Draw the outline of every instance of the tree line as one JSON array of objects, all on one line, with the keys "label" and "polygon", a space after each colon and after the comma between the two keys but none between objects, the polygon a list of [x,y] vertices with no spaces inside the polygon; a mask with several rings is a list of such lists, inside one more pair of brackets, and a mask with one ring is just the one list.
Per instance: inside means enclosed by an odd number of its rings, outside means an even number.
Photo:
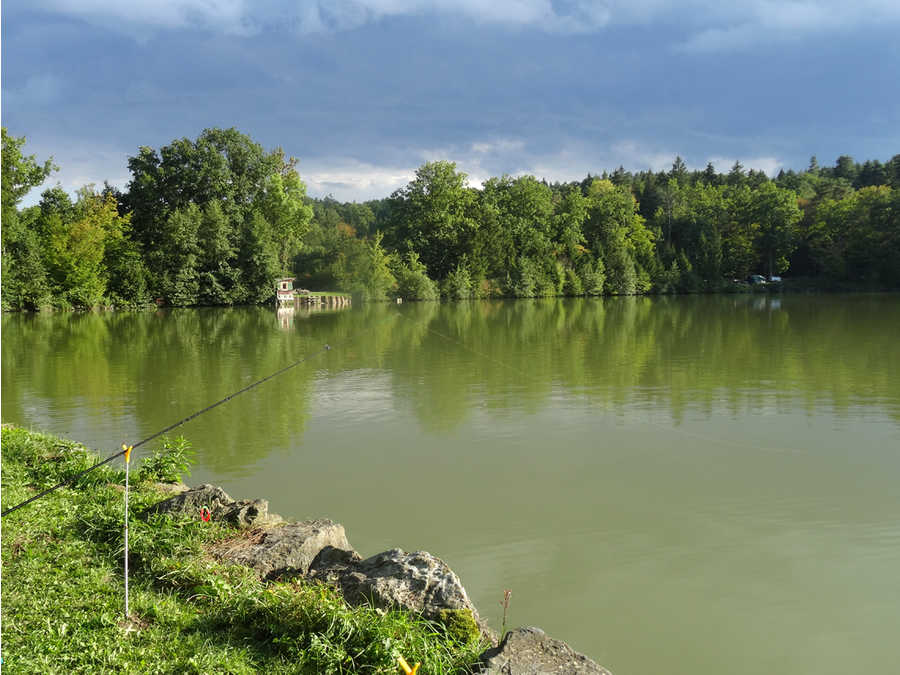
[{"label": "tree line", "polygon": [[46,180],[55,166],[23,154],[24,138],[10,137],[3,128],[2,179],[3,308],[34,309],[49,306],[86,308],[101,305],[136,306],[155,300],[178,306],[260,303],[271,299],[278,275],[296,276],[304,287],[352,292],[367,300],[553,296],[728,291],[752,274],[800,276],[821,287],[900,288],[900,154],[885,162],[839,157],[833,167],[820,167],[814,156],[805,171],[781,171],[775,179],[736,163],[728,173],[718,173],[712,165],[692,172],[678,156],[668,171],[630,173],[622,168],[573,182],[548,182],[531,176],[490,178],[477,188],[449,161],[428,162],[417,170],[414,179],[387,198],[360,203],[308,198],[294,161],[278,149],[269,152],[237,130],[206,129],[196,140],[180,139],[157,150],[143,146],[127,163],[132,177],[126,188],[84,186],[73,199],[58,186],[45,191],[37,205],[19,209],[23,195]]}]

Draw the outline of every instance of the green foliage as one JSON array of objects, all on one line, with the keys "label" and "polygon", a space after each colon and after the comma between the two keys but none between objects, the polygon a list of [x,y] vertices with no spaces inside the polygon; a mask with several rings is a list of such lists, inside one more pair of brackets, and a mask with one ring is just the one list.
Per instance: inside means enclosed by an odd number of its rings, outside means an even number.
[{"label": "green foliage", "polygon": [[405,300],[434,300],[438,298],[437,284],[428,277],[425,267],[419,260],[417,253],[411,252],[407,255],[406,261],[395,266],[393,274],[396,279],[396,295]]},{"label": "green foliage", "polygon": [[584,293],[589,296],[598,296],[604,294],[606,280],[605,267],[601,258],[595,261],[587,259],[579,263],[578,269],[578,273]]},{"label": "green foliage", "polygon": [[796,227],[802,215],[797,203],[797,196],[792,191],[776,187],[772,182],[766,182],[753,192],[754,219],[759,224],[757,228],[756,247],[760,259],[764,262],[769,276],[787,271],[787,259],[796,248],[798,235]]},{"label": "green foliage", "polygon": [[310,220],[312,216],[312,208],[304,203],[305,195],[305,186],[301,181],[297,172],[291,168],[283,175],[279,173],[270,175],[265,181],[260,200],[260,208],[267,222],[271,224],[274,239],[276,243],[276,254],[281,273],[289,272],[294,258],[300,250],[304,235],[308,232]]},{"label": "green foliage", "polygon": [[47,159],[42,165],[36,161],[34,155],[26,156],[21,153],[26,139],[9,136],[6,128],[2,126],[2,175],[0,179],[0,193],[2,197],[2,211],[0,217],[2,260],[2,309],[38,309],[50,303],[52,294],[43,257],[44,247],[40,234],[34,227],[35,213],[19,214],[17,207],[22,198],[33,188],[41,184],[56,167]]},{"label": "green foliage", "polygon": [[366,262],[362,281],[365,298],[373,300],[381,300],[386,299],[390,291],[395,286],[396,281],[390,270],[390,264],[391,258],[381,245],[382,239],[381,233],[377,233],[368,247]]},{"label": "green foliage", "polygon": [[0,176],[0,193],[2,199],[3,248],[5,252],[7,243],[5,228],[16,218],[16,207],[24,196],[33,188],[42,184],[52,171],[58,169],[52,163],[52,159],[45,160],[42,165],[36,161],[34,155],[25,156],[21,152],[25,142],[25,137],[18,138],[9,136],[6,128],[2,126],[2,152],[0,158],[2,165],[2,176]]},{"label": "green foliage", "polygon": [[150,300],[147,279],[147,270],[136,242],[124,235],[107,239],[105,250],[105,259],[104,263],[108,272],[107,297],[111,304],[120,307],[135,307],[145,304]]},{"label": "green foliage", "polygon": [[198,293],[200,303],[206,305],[225,305],[243,301],[247,293],[242,283],[242,274],[241,263],[238,257],[240,229],[225,216],[220,202],[214,200],[203,207],[198,228],[197,237],[199,250],[197,263],[199,288]]},{"label": "green foliage", "polygon": [[16,217],[11,224],[4,224],[5,245],[2,260],[2,295],[3,309],[26,310],[36,310],[49,305],[52,299],[51,287],[43,257],[43,247],[38,232],[24,222],[24,218]]},{"label": "green foliage", "polygon": [[173,304],[261,302],[272,298],[276,275],[288,271],[308,229],[312,211],[305,203],[305,187],[294,168],[295,160],[286,158],[280,149],[267,152],[247,136],[233,129],[207,129],[195,140],[179,139],[157,151],[141,146],[137,155],[128,159],[132,177],[124,198],[124,208],[133,212],[133,232],[148,261],[151,291]]},{"label": "green foliage", "polygon": [[143,459],[138,474],[138,481],[154,481],[168,483],[176,483],[181,481],[183,476],[189,476],[194,454],[190,442],[180,435],[174,439],[164,437],[159,447],[153,451],[151,455]]},{"label": "green foliage", "polygon": [[152,267],[160,271],[156,284],[159,292],[169,304],[180,306],[196,304],[199,292],[198,259],[201,252],[197,236],[200,223],[200,209],[194,203],[175,210],[165,222],[162,241],[166,243],[157,249],[150,258]]},{"label": "green foliage", "polygon": [[832,169],[812,162],[807,172],[781,171],[775,180],[738,162],[723,176],[711,165],[693,172],[677,157],[669,171],[632,174],[623,168],[569,184],[549,183],[531,176],[490,178],[475,190],[451,161],[428,162],[418,169],[413,180],[388,198],[360,204],[308,198],[294,164],[279,148],[269,152],[235,129],[206,129],[196,140],[180,139],[158,150],[143,146],[128,162],[133,177],[124,195],[107,186],[102,195],[84,187],[75,204],[59,186],[45,192],[39,207],[17,211],[22,194],[45,178],[52,166],[22,155],[23,140],[4,136],[3,271],[2,308],[37,309],[47,306],[87,308],[100,304],[137,307],[156,297],[174,305],[261,303],[271,300],[276,276],[293,273],[301,286],[316,290],[337,288],[365,300],[434,298],[437,287],[446,299],[713,291],[754,273],[803,275],[879,288],[897,286],[896,194],[900,191],[900,154],[885,162],[840,156]]},{"label": "green foliage", "polygon": [[240,300],[258,304],[274,297],[274,282],[279,273],[277,244],[269,223],[260,211],[254,210],[249,215],[243,226],[240,250],[240,258],[242,262],[241,284],[244,290],[244,296]]},{"label": "green foliage", "polygon": [[474,191],[467,187],[467,177],[465,173],[457,172],[455,163],[444,161],[427,163],[418,169],[415,179],[392,195],[394,225],[390,242],[398,249],[404,248],[417,253],[434,279],[442,280],[458,265],[464,255],[470,248],[479,225],[473,216],[476,196]]},{"label": "green foliage", "polygon": [[392,256],[386,252],[382,244],[383,237],[379,231],[370,243],[354,239],[347,241],[345,247],[339,253],[333,267],[334,273],[342,290],[353,293],[363,301],[385,301],[394,290],[397,282],[391,269],[393,262]]},{"label": "green foliage", "polygon": [[567,296],[579,296],[584,295],[584,289],[582,280],[575,270],[566,267],[565,274],[566,275],[563,290],[563,294]]},{"label": "green foliage", "polygon": [[507,294],[513,297],[524,298],[536,297],[539,293],[542,281],[538,267],[535,262],[523,256],[518,259],[516,265],[507,278],[506,290]]},{"label": "green foliage", "polygon": [[900,287],[900,194],[900,190],[893,190],[886,186],[864,188],[838,200],[826,199],[818,207],[815,220],[807,235],[813,259],[829,277],[839,280],[864,282],[891,287]]},{"label": "green foliage", "polygon": [[459,263],[455,269],[448,274],[441,287],[441,295],[451,300],[461,300],[471,298],[475,296],[476,286],[468,269],[463,263]]},{"label": "green foliage", "polygon": [[[649,290],[649,276],[645,268],[651,265],[655,256],[654,245],[656,237],[653,232],[646,228],[644,220],[638,211],[635,199],[627,188],[613,185],[609,180],[594,180],[588,188],[589,213],[585,228],[586,234],[597,257],[603,260],[605,273],[605,290],[613,294],[628,295]],[[670,190],[677,190],[677,182],[671,179],[667,185]]]},{"label": "green foliage", "polygon": [[470,609],[445,609],[440,611],[439,615],[440,621],[444,626],[449,636],[463,644],[478,643],[481,639],[481,632]]},{"label": "green foliage", "polygon": [[[158,515],[130,518],[131,617],[122,617],[122,471],[103,466],[82,483],[57,491],[3,519],[2,557],[4,576],[3,618],[5,667],[23,672],[220,672],[248,673],[343,672],[397,672],[397,654],[436,673],[467,672],[485,646],[479,639],[461,640],[446,627],[403,612],[347,607],[337,590],[298,581],[263,583],[247,568],[216,563],[206,553],[213,545],[242,536],[224,525]],[[57,482],[98,459],[75,444],[19,429],[3,428],[3,498],[5,507],[28,496],[34,488]],[[137,514],[165,497],[149,483],[140,483],[130,490],[132,513]]]},{"label": "green foliage", "polygon": [[616,241],[610,246],[605,258],[605,266],[607,271],[606,288],[612,295],[633,295],[637,289],[637,276],[634,261],[624,242]]}]

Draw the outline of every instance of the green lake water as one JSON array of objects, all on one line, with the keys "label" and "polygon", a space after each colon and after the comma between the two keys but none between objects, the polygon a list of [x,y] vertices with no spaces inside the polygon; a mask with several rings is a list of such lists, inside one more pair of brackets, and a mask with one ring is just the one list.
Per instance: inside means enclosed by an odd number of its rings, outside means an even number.
[{"label": "green lake water", "polygon": [[621,675],[896,672],[900,655],[900,295],[790,296],[732,296],[366,305],[343,311],[279,315],[271,308],[198,309],[135,313],[2,316],[2,419],[83,441],[107,455],[298,359],[309,357],[297,367],[181,428],[198,453],[191,483],[215,482],[237,498],[268,497],[271,510],[290,518],[330,517],[345,525],[350,542],[364,557],[392,547],[432,551],[455,569],[481,613],[499,630],[503,589],[512,589],[509,625],[537,625]]}]

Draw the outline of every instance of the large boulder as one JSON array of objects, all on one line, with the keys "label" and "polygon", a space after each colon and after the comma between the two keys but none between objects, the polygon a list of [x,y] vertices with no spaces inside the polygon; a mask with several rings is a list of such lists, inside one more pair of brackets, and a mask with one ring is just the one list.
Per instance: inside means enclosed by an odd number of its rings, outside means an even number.
[{"label": "large boulder", "polygon": [[350,552],[350,547],[343,526],[326,519],[305,521],[252,531],[249,536],[236,538],[222,543],[212,551],[220,559],[253,568],[262,578],[271,579],[282,576],[306,575],[313,560],[325,548]]},{"label": "large boulder", "polygon": [[444,561],[423,550],[408,554],[400,549],[392,549],[363,560],[356,552],[324,549],[310,566],[308,577],[332,584],[340,588],[347,602],[354,605],[371,604],[384,609],[403,609],[421,614],[429,619],[447,624],[451,616],[456,624],[461,614],[469,616],[483,636],[491,640],[492,633],[480,618],[458,577]]},{"label": "large boulder", "polygon": [[282,522],[280,516],[268,513],[268,501],[263,499],[247,500],[234,500],[220,487],[208,484],[204,484],[197,487],[185,490],[155,505],[147,510],[148,513],[182,514],[197,518],[201,517],[204,509],[209,509],[210,520],[227,522],[238,527],[249,527],[271,525]]},{"label": "large boulder", "polygon": [[602,667],[587,657],[575,651],[564,642],[551,638],[539,628],[526,627],[510,631],[498,646],[487,650],[481,655],[479,665],[474,672],[486,675],[560,675],[572,673],[583,673],[589,675],[611,675],[610,671]]}]

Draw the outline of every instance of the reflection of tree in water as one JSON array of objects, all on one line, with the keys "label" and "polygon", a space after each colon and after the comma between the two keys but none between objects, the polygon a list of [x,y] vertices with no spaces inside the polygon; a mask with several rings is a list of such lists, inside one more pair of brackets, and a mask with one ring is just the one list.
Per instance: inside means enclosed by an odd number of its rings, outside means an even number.
[{"label": "reflection of tree in water", "polygon": [[[273,311],[263,308],[176,310],[148,330],[142,360],[147,368],[157,370],[144,380],[154,382],[156,386],[144,386],[138,393],[139,406],[153,413],[140,420],[148,432],[166,425],[183,414],[210,404],[321,348],[306,335],[298,331],[281,331]],[[303,363],[273,381],[262,385],[191,423],[193,429],[184,432],[202,446],[204,463],[213,469],[232,469],[251,464],[276,449],[287,449],[299,441],[305,426],[311,377],[315,371],[315,363]],[[190,401],[183,400],[189,391]],[[260,436],[268,440],[259,444]]]},{"label": "reflection of tree in water", "polygon": [[900,421],[900,350],[896,350],[896,334],[900,328],[900,305],[896,296],[736,296],[497,301],[445,304],[433,303],[373,304],[294,322],[292,330],[281,330],[274,312],[267,308],[200,309],[145,313],[6,315],[2,318],[3,420],[45,426],[46,419],[33,419],[35,403],[77,407],[80,427],[107,430],[101,437],[118,438],[127,427],[145,436],[329,344],[334,347],[183,428],[212,470],[245,468],[274,451],[286,451],[301,444],[315,379],[353,371],[384,371],[392,379],[394,397],[408,406],[426,429],[448,430],[463,423],[475,405],[495,416],[511,410],[533,412],[550,403],[551,394],[582,398],[594,405],[618,409],[635,403],[668,410],[677,421],[688,411],[742,413],[767,408],[786,410],[799,404],[811,411],[827,404],[839,413],[860,405],[879,405]]},{"label": "reflection of tree in water", "polygon": [[[272,311],[262,308],[220,308],[149,313],[74,314],[46,317],[17,317],[4,323],[4,346],[4,419],[26,420],[21,387],[7,386],[8,367],[27,368],[32,395],[52,399],[76,399],[98,429],[113,428],[115,411],[133,416],[141,436],[150,434],[323,346],[298,332],[281,332]],[[192,422],[189,427],[171,432],[188,435],[211,468],[247,465],[276,448],[287,448],[302,435],[307,415],[309,383],[316,366],[312,363],[298,366],[280,377],[277,386],[259,386],[239,399]],[[262,432],[271,442],[262,446],[253,438]],[[109,435],[118,436],[123,431],[114,429]]]},{"label": "reflection of tree in water", "polygon": [[[388,323],[388,362],[379,360],[379,367],[388,367],[395,381],[395,396],[406,399],[423,425],[431,429],[449,429],[461,423],[474,405],[501,411],[516,409],[532,412],[545,404],[555,386],[567,395],[584,397],[595,404],[617,408],[637,402],[665,409],[678,421],[689,408],[710,414],[723,406],[735,414],[773,406],[785,409],[801,401],[809,411],[825,402],[839,412],[856,402],[890,401],[889,413],[897,417],[900,385],[890,376],[900,365],[886,322],[900,328],[896,302],[883,297],[765,297],[729,296],[503,301],[418,306]],[[409,327],[415,321],[426,322],[426,327]]]}]

